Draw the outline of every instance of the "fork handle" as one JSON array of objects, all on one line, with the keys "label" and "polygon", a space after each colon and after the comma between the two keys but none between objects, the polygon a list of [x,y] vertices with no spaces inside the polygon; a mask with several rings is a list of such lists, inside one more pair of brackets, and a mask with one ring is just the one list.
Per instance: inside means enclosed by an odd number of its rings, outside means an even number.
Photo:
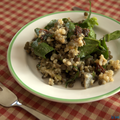
[{"label": "fork handle", "polygon": [[31,114],[40,120],[54,120],[38,112],[33,109],[26,106],[22,104],[18,101],[16,101],[14,105],[11,106],[18,106],[29,112]]}]

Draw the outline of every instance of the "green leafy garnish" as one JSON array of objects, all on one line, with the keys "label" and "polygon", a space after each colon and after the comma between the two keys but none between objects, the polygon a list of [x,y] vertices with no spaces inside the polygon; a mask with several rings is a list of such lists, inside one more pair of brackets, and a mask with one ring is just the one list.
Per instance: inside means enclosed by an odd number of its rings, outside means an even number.
[{"label": "green leafy garnish", "polygon": [[55,20],[51,20],[44,28],[48,30],[53,27],[54,27],[55,23],[57,23],[58,20],[54,19]]},{"label": "green leafy garnish", "polygon": [[85,43],[87,44],[81,47],[79,47],[80,54],[79,55],[80,58],[87,57],[85,56],[89,55],[94,52],[95,48],[97,48],[98,44],[99,46],[99,41],[95,39],[85,37]]},{"label": "green leafy garnish", "polygon": [[88,22],[88,26],[93,28],[95,25],[98,25],[97,18],[95,17],[91,17],[93,18],[90,18]]},{"label": "green leafy garnish", "polygon": [[38,41],[34,41],[31,46],[33,49],[34,54],[41,57],[46,58],[45,55],[54,50],[55,49],[47,44],[48,43],[43,42],[39,44],[39,43],[36,42]]},{"label": "green leafy garnish", "polygon": [[40,28],[37,28],[34,30],[38,38],[39,34]]},{"label": "green leafy garnish", "polygon": [[90,37],[92,37],[90,38],[96,39],[96,35],[92,27],[88,27],[89,31],[90,29],[89,36]]},{"label": "green leafy garnish", "polygon": [[90,18],[91,14],[91,1],[89,0],[90,6],[89,14],[86,20],[85,20],[81,23],[78,25],[83,28],[88,28],[89,26],[88,27],[88,22]]},{"label": "green leafy garnish", "polygon": [[92,73],[93,79],[96,75],[96,74],[94,70]]},{"label": "green leafy garnish", "polygon": [[104,37],[101,41],[100,39],[101,45],[102,46],[103,46],[105,50],[106,50],[103,54],[106,59],[108,59],[109,55],[108,47],[107,47]]},{"label": "green leafy garnish", "polygon": [[104,36],[105,41],[108,42],[111,40],[115,40],[119,38],[120,38],[120,30],[117,30],[113,32],[105,35]]}]

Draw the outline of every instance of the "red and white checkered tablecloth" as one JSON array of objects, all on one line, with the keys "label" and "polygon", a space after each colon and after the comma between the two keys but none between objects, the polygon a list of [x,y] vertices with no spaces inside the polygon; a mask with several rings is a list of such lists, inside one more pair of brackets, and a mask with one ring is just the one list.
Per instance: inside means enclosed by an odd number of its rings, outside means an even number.
[{"label": "red and white checkered tablecloth", "polygon": [[[41,113],[46,115],[55,120],[108,120],[112,119],[111,116],[119,116],[118,120],[119,118],[120,120],[120,92],[108,98],[98,101],[89,103],[81,104],[67,104],[54,102],[43,99],[40,98],[30,93],[21,87],[15,80],[10,73],[7,64],[7,49],[10,42],[12,38],[19,29],[25,25],[25,24],[38,17],[41,16],[45,15],[49,13],[61,11],[67,11],[71,10],[72,7],[76,6],[82,8],[86,10],[89,10],[89,1],[87,0],[0,0],[0,82],[2,83],[11,90],[18,96],[20,102],[32,108]],[[92,2],[92,12],[94,12],[102,14],[108,16],[117,20],[120,21],[120,0],[91,0]],[[18,107],[4,108],[6,107],[0,106],[0,120],[37,120],[36,118],[24,110]]]}]

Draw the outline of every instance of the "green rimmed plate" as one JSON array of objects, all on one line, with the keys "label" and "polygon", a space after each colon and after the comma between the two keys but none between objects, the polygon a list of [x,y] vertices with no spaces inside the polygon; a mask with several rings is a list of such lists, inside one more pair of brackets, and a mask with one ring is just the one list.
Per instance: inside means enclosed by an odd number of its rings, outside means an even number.
[{"label": "green rimmed plate", "polygon": [[[119,77],[120,71],[117,72],[114,76],[114,82],[107,83],[106,85],[102,85],[100,86],[96,84],[92,87],[87,89],[82,88],[80,84],[80,82],[76,82],[73,88],[66,88],[66,87],[62,85],[58,85],[50,86],[48,84],[48,80],[43,80],[40,73],[38,72],[36,68],[37,60],[33,60],[30,56],[27,55],[24,49],[24,46],[27,41],[31,41],[34,38],[35,34],[34,29],[38,27],[39,28],[43,28],[50,20],[55,19],[67,18],[69,17],[74,21],[78,21],[84,19],[83,12],[81,11],[67,11],[63,12],[59,12],[46,15],[38,18],[30,22],[20,29],[13,38],[11,42],[10,43],[7,54],[7,60],[9,69],[11,73],[17,82],[24,88],[28,91],[42,98],[58,102],[69,103],[83,103],[95,101],[111,96],[119,92],[120,90],[120,81]],[[101,38],[104,34],[112,32],[116,30],[120,30],[120,23],[117,21],[113,19],[99,14],[93,13],[92,13],[91,17],[95,16],[98,20],[99,26],[95,26],[95,31],[97,35],[97,38]],[[120,40],[115,40],[117,41],[111,41],[107,44],[109,47],[115,60],[120,59],[120,53],[117,51],[120,51],[119,44],[120,46]]]}]

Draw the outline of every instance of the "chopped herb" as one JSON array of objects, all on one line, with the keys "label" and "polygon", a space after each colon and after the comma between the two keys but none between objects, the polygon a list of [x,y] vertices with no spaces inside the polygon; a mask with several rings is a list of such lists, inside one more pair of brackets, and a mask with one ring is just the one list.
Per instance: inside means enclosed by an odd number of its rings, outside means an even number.
[{"label": "chopped herb", "polygon": [[94,70],[92,74],[93,78],[97,75],[96,74]]},{"label": "chopped herb", "polygon": [[48,30],[52,28],[53,26],[54,28],[54,26],[57,22],[59,20],[53,19],[55,20],[51,20],[44,28]]}]

